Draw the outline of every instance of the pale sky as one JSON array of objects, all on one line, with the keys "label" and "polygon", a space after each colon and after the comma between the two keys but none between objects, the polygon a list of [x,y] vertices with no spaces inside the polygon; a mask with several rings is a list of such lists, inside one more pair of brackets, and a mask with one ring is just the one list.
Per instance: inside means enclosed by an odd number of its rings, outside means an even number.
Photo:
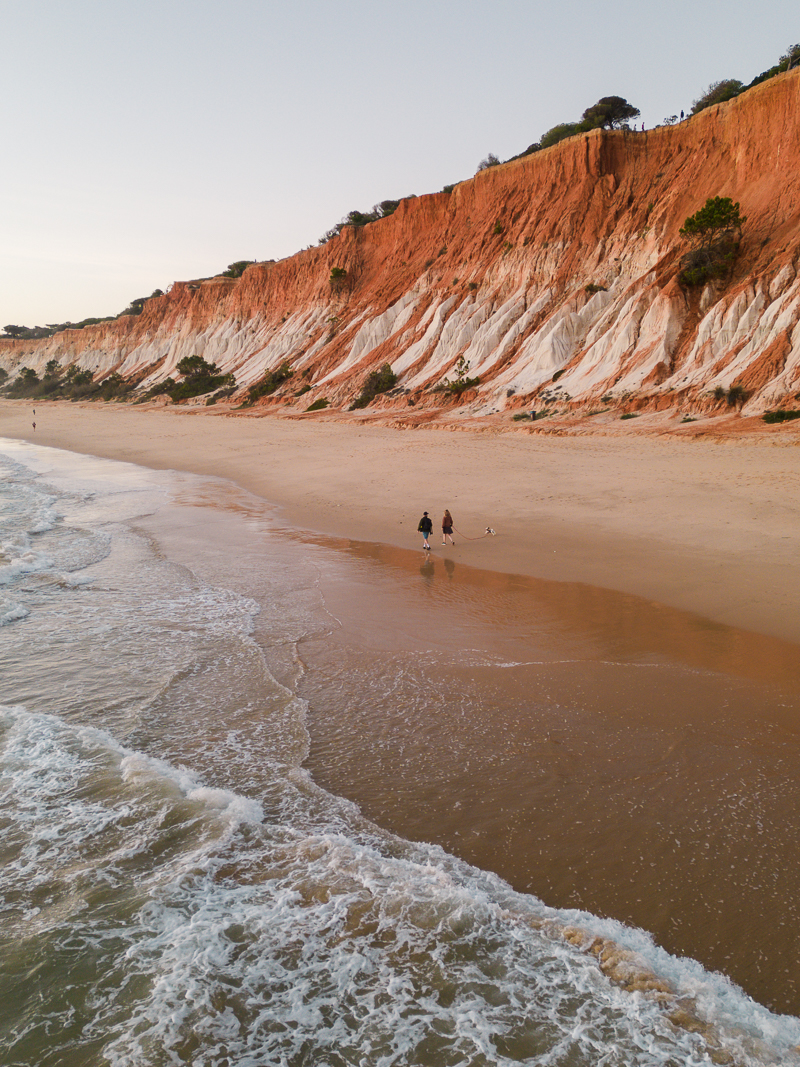
[{"label": "pale sky", "polygon": [[798,1],[680,0],[660,1],[411,0],[392,5],[378,0],[70,0],[0,0],[3,46],[0,64],[0,324],[37,325],[118,313],[132,300],[178,280],[215,274],[237,259],[279,259],[311,244],[351,209],[368,210],[379,200],[432,192],[471,176],[489,151],[506,160],[558,122],[574,121],[602,95],[621,95],[638,107],[648,128],[691,104],[713,81],[734,76],[747,83],[800,39]]}]

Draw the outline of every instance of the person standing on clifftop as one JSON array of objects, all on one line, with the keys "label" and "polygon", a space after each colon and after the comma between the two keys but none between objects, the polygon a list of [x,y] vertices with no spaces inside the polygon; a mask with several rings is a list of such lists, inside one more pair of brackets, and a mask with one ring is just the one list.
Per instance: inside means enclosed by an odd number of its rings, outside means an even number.
[{"label": "person standing on clifftop", "polygon": [[427,511],[424,511],[423,515],[418,525],[418,531],[423,535],[423,550],[430,550],[430,546],[428,540],[432,531],[433,525]]}]

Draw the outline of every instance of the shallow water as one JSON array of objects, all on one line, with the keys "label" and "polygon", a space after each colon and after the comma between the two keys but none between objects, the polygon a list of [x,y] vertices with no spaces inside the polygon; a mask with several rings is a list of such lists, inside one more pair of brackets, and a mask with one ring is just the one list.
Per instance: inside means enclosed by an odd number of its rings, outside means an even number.
[{"label": "shallow water", "polygon": [[[606,604],[608,595],[493,581],[454,564],[303,536],[285,529],[266,505],[228,485],[2,441],[0,497],[0,818],[3,824],[0,1049],[7,1064],[686,1064],[707,1062],[709,1042],[730,1050],[741,1063],[786,1063],[800,1039],[800,1021],[774,1014],[698,963],[670,955],[641,930],[576,909],[608,896],[597,911],[616,916],[635,882],[644,926],[665,905],[692,946],[702,925],[690,913],[704,896],[715,944],[739,959],[712,874],[735,852],[757,899],[768,900],[782,934],[763,950],[763,967],[774,969],[795,918],[778,887],[790,876],[786,825],[796,757],[796,681],[788,648],[762,646],[771,678],[724,673],[718,659],[743,638],[714,634],[714,663],[680,662],[681,626],[671,618],[667,645],[651,648],[629,597],[625,625],[608,630],[602,605],[581,630],[563,598]],[[636,951],[706,1026],[697,1034],[669,1020],[675,1005],[625,991],[602,974],[595,957],[561,936],[570,923]],[[688,857],[709,841],[716,859],[693,869]],[[652,835],[642,833],[642,799],[651,803]]]}]

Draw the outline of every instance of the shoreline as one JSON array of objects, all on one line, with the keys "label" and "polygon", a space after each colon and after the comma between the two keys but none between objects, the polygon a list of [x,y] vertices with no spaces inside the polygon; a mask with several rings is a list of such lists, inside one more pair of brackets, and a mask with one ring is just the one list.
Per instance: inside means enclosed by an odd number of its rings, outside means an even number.
[{"label": "shoreline", "polygon": [[[161,469],[173,469],[228,479],[277,506],[290,525],[324,534],[408,548],[421,547],[416,525],[424,509],[434,520],[433,552],[481,569],[614,589],[698,614],[714,622],[800,643],[800,563],[797,552],[800,527],[800,452],[794,435],[764,446],[740,437],[727,442],[646,435],[605,435],[600,432],[569,436],[505,432],[485,427],[398,429],[377,424],[246,415],[208,409],[138,408],[116,404],[38,403],[34,433],[31,402],[0,400],[0,436]],[[456,547],[441,548],[438,519],[446,506],[455,515]],[[497,536],[481,536],[489,525]]]}]

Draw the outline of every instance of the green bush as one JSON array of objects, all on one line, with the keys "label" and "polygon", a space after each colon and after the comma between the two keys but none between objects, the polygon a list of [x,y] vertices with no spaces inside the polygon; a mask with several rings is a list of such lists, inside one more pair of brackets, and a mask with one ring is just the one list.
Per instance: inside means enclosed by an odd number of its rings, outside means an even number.
[{"label": "green bush", "polygon": [[712,83],[706,91],[698,100],[694,101],[691,111],[692,116],[709,107],[726,101],[738,95],[745,87],[742,82],[736,79],[724,79]]},{"label": "green bush", "polygon": [[210,396],[206,401],[206,406],[213,406],[220,400],[226,399],[231,396],[236,392],[236,386],[234,385],[219,390]]},{"label": "green bush", "polygon": [[378,370],[370,372],[363,385],[361,393],[351,406],[350,410],[365,408],[376,396],[386,392],[396,386],[397,378],[389,364],[385,363]]},{"label": "green bush", "polygon": [[748,394],[742,385],[731,385],[727,392],[726,400],[729,406],[735,406],[743,404],[747,398]]},{"label": "green bush", "polygon": [[486,158],[480,162],[475,173],[478,173],[496,166],[500,164],[500,161],[498,157],[492,153],[489,153]]},{"label": "green bush", "polygon": [[360,228],[380,219],[387,217],[395,212],[404,199],[412,199],[416,197],[412,193],[410,196],[396,200],[384,200],[373,206],[372,210],[366,213],[356,210],[349,212],[342,220],[329,230],[320,238],[319,243],[323,245],[338,235],[344,227],[349,226]]},{"label": "green bush", "polygon": [[262,397],[274,393],[280,385],[292,376],[294,372],[289,365],[288,361],[284,361],[276,370],[267,371],[259,381],[248,388],[247,398],[243,406],[250,406]]},{"label": "green bush", "polygon": [[633,412],[629,412],[620,416],[620,420],[626,420],[638,417],[638,413]]},{"label": "green bush", "polygon": [[308,412],[312,412],[324,409],[329,406],[329,401],[326,397],[322,397],[311,404],[306,410]]},{"label": "green bush", "polygon": [[463,355],[457,362],[455,368],[455,380],[446,379],[436,387],[436,390],[450,393],[459,396],[465,391],[480,384],[480,380],[478,377],[472,378],[468,377],[469,364]]},{"label": "green bush", "polygon": [[176,384],[173,378],[169,377],[168,378],[152,386],[135,401],[136,404],[141,404],[149,401],[157,396],[162,395],[169,394]]},{"label": "green bush", "polygon": [[167,391],[174,403],[212,392],[220,388],[225,388],[235,386],[235,377],[231,374],[221,374],[216,364],[209,364],[201,356],[195,355],[181,359],[177,365],[177,371],[184,377],[184,381],[174,385]]},{"label": "green bush", "polygon": [[793,409],[789,410],[776,410],[765,412],[762,416],[763,421],[770,424],[779,423],[800,419],[800,410]]},{"label": "green bush", "polygon": [[582,127],[580,123],[563,123],[555,126],[548,130],[542,137],[538,145],[541,150],[552,146],[569,137],[573,136],[578,133],[582,132]]},{"label": "green bush", "polygon": [[348,278],[348,273],[346,268],[335,266],[330,269],[329,282],[332,292],[340,292],[347,286]]},{"label": "green bush", "polygon": [[219,276],[235,279],[241,277],[248,266],[256,262],[257,261],[241,260],[228,265],[228,268]]}]

